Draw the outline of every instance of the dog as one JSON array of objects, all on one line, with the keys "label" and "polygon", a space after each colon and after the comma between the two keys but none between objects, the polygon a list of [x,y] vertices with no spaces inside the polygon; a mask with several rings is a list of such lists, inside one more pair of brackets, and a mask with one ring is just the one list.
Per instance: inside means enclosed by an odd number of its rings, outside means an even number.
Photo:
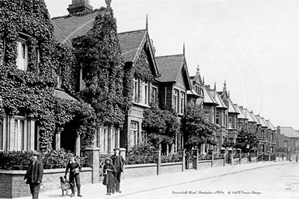
[{"label": "dog", "polygon": [[62,192],[62,196],[68,195],[68,190],[72,189],[71,188],[71,186],[69,182],[70,181],[66,181],[68,180],[64,177],[60,177],[61,188]]}]

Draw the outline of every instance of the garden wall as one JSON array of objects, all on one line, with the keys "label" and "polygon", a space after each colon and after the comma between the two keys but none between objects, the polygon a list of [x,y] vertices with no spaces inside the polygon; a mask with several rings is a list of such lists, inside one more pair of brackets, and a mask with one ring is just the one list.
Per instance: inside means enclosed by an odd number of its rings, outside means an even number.
[{"label": "garden wall", "polygon": [[213,161],[213,167],[217,167],[224,166],[223,163],[224,165],[224,160],[222,159],[216,159],[214,160]]},{"label": "garden wall", "polygon": [[[29,185],[24,182],[24,176],[26,172],[26,171],[22,170],[18,171],[14,170],[8,171],[0,170],[0,198],[14,198],[26,196],[30,196]],[[60,188],[60,181],[59,177],[64,175],[65,169],[45,169],[44,171],[43,180],[43,184],[40,192],[58,189]],[[80,175],[81,180],[81,184],[88,184],[92,183],[92,169],[90,168],[82,168]]]},{"label": "garden wall", "polygon": [[212,160],[200,160],[202,161],[198,161],[198,170],[201,169],[205,169],[210,168],[212,164]]},{"label": "garden wall", "polygon": [[178,172],[182,172],[183,168],[181,168],[185,165],[181,162],[176,162],[174,163],[162,163],[161,166],[161,174],[165,174]]},{"label": "garden wall", "polygon": [[123,174],[120,176],[124,179],[125,177],[126,179],[131,178],[141,177],[157,175],[157,164],[137,164],[133,165],[125,165],[125,170]]}]

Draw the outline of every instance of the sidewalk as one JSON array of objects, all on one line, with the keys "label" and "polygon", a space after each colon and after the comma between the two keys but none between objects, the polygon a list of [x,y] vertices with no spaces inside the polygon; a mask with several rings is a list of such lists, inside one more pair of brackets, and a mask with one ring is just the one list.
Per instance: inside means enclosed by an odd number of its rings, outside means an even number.
[{"label": "sidewalk", "polygon": [[[82,199],[117,198],[127,197],[134,198],[134,193],[146,192],[150,190],[160,189],[193,182],[213,178],[220,176],[229,175],[240,172],[274,165],[287,164],[294,164],[297,162],[263,162],[247,164],[236,165],[220,167],[216,167],[200,170],[187,170],[183,172],[168,174],[157,176],[153,176],[137,178],[125,179],[121,181],[121,187],[122,193],[112,194],[114,195],[108,196],[106,194],[106,186],[102,185],[101,183],[84,185],[82,187]],[[58,190],[54,190],[40,193],[40,199],[58,198],[62,196],[61,189],[56,189]],[[22,197],[18,199],[31,199],[31,195],[30,197]],[[65,198],[69,198],[69,196],[65,196]],[[78,198],[76,195],[74,198]]]}]

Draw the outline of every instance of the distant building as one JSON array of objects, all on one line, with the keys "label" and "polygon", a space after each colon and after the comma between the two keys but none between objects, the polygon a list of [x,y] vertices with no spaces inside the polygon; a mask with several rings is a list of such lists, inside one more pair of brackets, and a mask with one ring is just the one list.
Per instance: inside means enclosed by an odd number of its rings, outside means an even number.
[{"label": "distant building", "polygon": [[278,127],[280,131],[277,138],[278,144],[278,150],[281,151],[283,150],[292,153],[298,153],[299,151],[299,135],[296,130],[295,130],[291,127]]}]

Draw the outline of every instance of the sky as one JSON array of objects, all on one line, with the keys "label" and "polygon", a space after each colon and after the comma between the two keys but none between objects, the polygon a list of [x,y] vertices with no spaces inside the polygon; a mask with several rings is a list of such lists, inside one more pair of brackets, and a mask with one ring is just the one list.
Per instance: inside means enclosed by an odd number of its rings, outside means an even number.
[{"label": "sky", "polygon": [[[204,76],[205,83],[213,87],[215,83],[218,91],[222,91],[224,80],[230,93],[230,97],[233,102],[248,109],[270,121],[275,126],[292,126],[295,130],[299,129],[299,0],[293,0],[169,0],[112,0],[111,6],[114,11],[114,15],[117,20],[118,32],[145,29],[146,25],[146,15],[148,15],[148,28],[150,37],[153,41],[157,56],[177,54],[181,54],[185,44],[185,52],[190,77],[194,75],[199,64],[201,76]],[[68,14],[67,7],[73,0],[45,0],[51,18]],[[90,0],[90,4],[95,9],[106,5],[104,0]]]}]

